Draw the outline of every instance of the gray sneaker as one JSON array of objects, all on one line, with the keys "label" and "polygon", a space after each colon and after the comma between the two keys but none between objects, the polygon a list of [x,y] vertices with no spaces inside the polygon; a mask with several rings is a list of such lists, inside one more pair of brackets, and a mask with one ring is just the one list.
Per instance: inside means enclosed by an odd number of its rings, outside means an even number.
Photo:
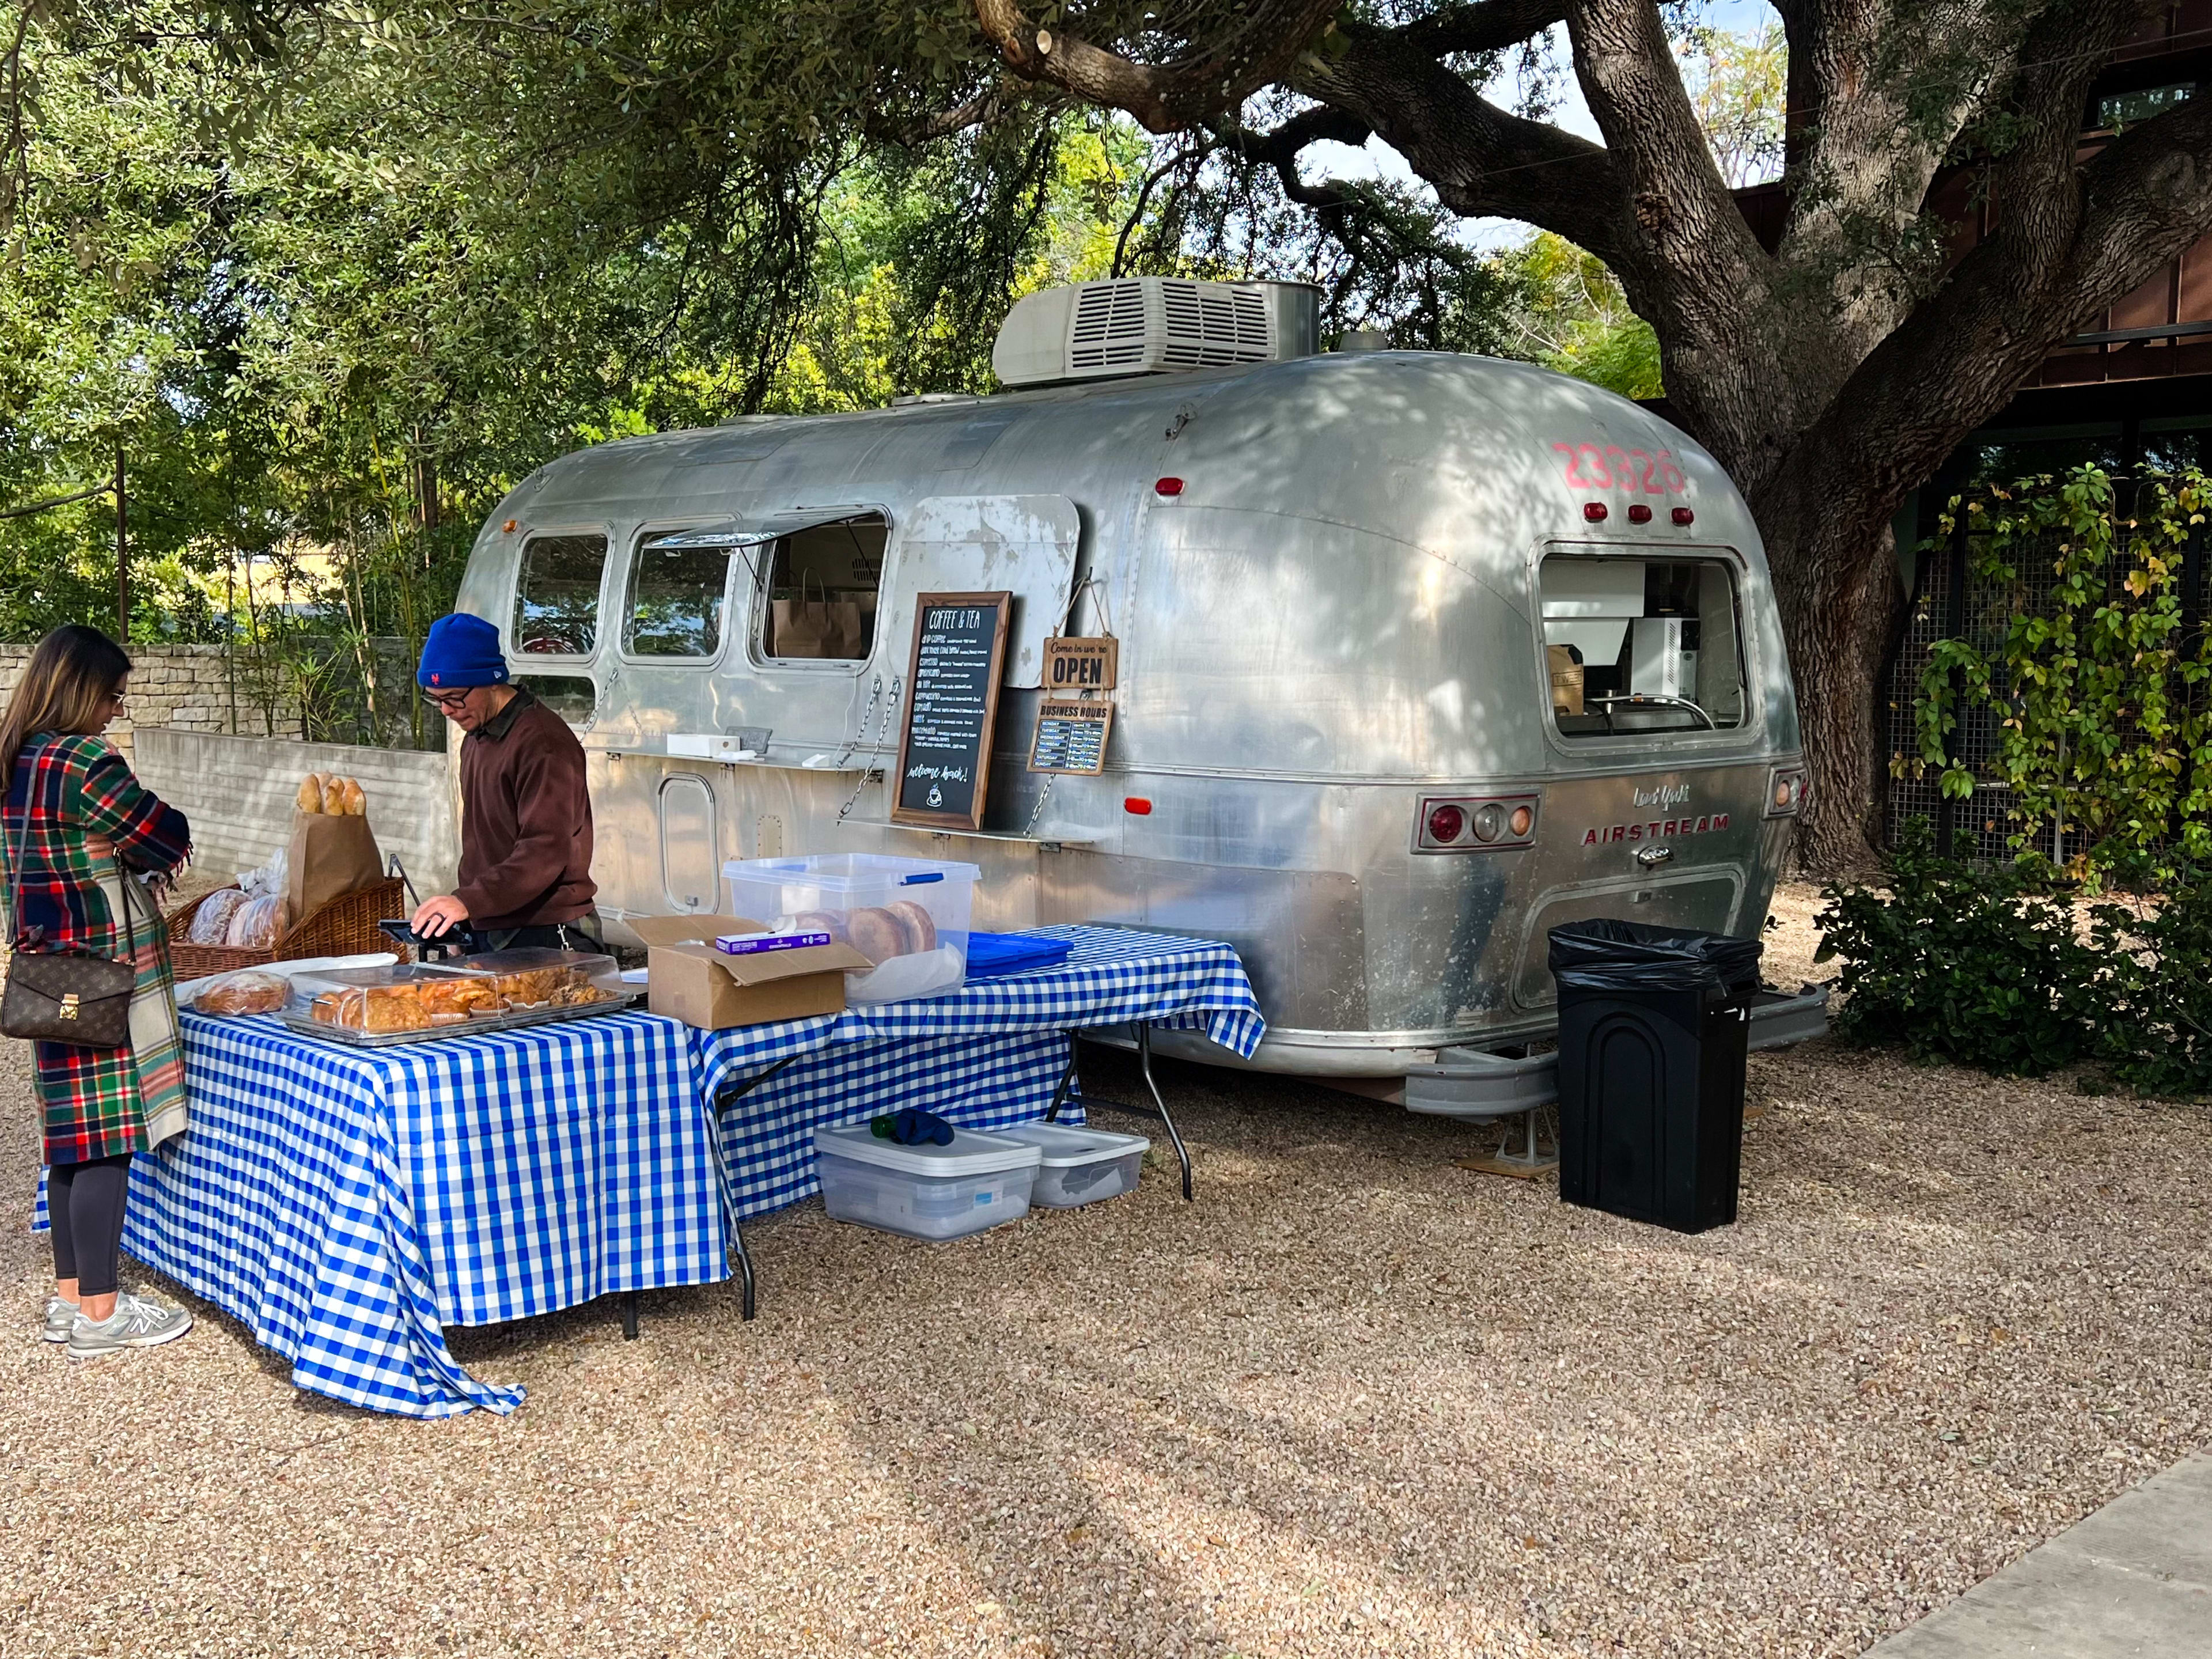
[{"label": "gray sneaker", "polygon": [[95,1322],[79,1315],[71,1326],[67,1351],[73,1358],[97,1357],[127,1348],[152,1346],[170,1341],[186,1334],[194,1322],[185,1309],[167,1307],[126,1292],[118,1294],[114,1312],[108,1319]]},{"label": "gray sneaker", "polygon": [[66,1301],[58,1296],[48,1296],[45,1304],[42,1337],[45,1341],[56,1344],[65,1343],[70,1340],[72,1325],[79,1312],[79,1304]]}]

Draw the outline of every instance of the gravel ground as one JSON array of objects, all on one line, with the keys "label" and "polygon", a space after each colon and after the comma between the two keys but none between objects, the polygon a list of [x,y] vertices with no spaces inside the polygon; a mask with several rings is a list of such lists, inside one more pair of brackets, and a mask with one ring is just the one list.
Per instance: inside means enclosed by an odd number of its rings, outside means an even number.
[{"label": "gravel ground", "polygon": [[[32,1335],[46,1261],[43,1240],[0,1232],[0,1652],[50,1654],[1136,1655],[1854,1655],[2205,1441],[2212,1412],[2208,1114],[1862,1056],[1822,1044],[1754,1059],[1741,1224],[1687,1238],[1560,1206],[1554,1189],[1455,1168],[1488,1138],[1471,1128],[1268,1079],[1164,1066],[1199,1162],[1195,1206],[1157,1168],[1134,1197],[933,1249],[831,1223],[811,1203],[750,1228],[766,1300],[749,1328],[727,1286],[648,1297],[644,1339],[624,1344],[612,1305],[456,1337],[464,1364],[532,1390],[518,1414],[418,1425],[317,1402],[218,1314],[172,1348],[75,1364]],[[0,1194],[27,1206],[36,1158],[23,1051],[10,1044],[0,1066]],[[1808,957],[1809,893],[1791,893],[1777,957]],[[1090,1069],[1094,1095],[1131,1091],[1127,1061],[1105,1056]]]}]

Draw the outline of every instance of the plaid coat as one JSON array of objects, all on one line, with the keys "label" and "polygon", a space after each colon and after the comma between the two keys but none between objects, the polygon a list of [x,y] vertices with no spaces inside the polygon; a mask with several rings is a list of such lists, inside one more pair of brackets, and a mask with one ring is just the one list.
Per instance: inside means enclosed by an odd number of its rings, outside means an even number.
[{"label": "plaid coat", "polygon": [[[125,940],[101,884],[125,870],[171,872],[185,862],[191,852],[187,821],[140,786],[121,756],[98,736],[43,734],[27,739],[10,777],[0,825],[11,890],[19,839],[22,836],[21,916],[10,916],[15,946],[120,957]],[[143,1151],[147,1118],[183,1097],[182,1054],[166,1043],[152,1053],[36,1042],[37,1085],[44,1106],[45,1158],[51,1165]],[[139,996],[168,994],[173,983],[166,933],[157,915],[133,921]],[[106,837],[116,854],[95,855],[87,837]]]}]

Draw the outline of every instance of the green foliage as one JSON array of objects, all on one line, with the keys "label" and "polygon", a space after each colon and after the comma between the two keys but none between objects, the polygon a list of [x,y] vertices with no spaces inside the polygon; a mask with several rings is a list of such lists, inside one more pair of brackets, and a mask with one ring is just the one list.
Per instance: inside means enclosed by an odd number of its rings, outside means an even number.
[{"label": "green foliage", "polygon": [[1833,1023],[1839,1036],[1862,1044],[1901,1044],[1917,1057],[1938,1058],[2001,1073],[2039,1075],[2084,1059],[2096,1049],[2099,1009],[2089,993],[2097,958],[2077,938],[2073,911],[2048,865],[2033,858],[1996,868],[1978,868],[1934,854],[1932,833],[1923,818],[1906,824],[1875,888],[1835,883],[1823,889],[1820,961],[1841,956],[1843,1002]]},{"label": "green foliage", "polygon": [[2041,1075],[2066,1066],[2099,1061],[2120,1082],[2148,1095],[2200,1096],[2212,1090],[2212,871],[2136,860],[2120,867],[2136,893],[2130,902],[2083,902],[2082,889],[2033,854],[2008,865],[1984,868],[1936,855],[1928,822],[1915,818],[1905,826],[1877,884],[1832,884],[1823,890],[1820,959],[1844,958],[1836,1030],[1849,1042],[1901,1045],[1910,1052],[2004,1074]]},{"label": "green foliage", "polygon": [[2133,489],[2132,512],[2123,512],[2108,474],[2087,466],[2058,479],[2038,477],[1976,499],[1954,498],[1924,556],[1936,555],[1963,515],[1975,573],[2005,595],[1999,614],[1980,620],[1972,637],[1937,641],[1924,670],[1914,713],[1920,754],[1901,769],[1937,769],[1942,794],[1964,800],[1983,779],[1946,751],[1960,718],[1960,700],[1997,711],[2002,738],[1984,776],[2009,789],[2016,850],[2059,831],[2084,843],[2072,872],[2090,880],[2117,860],[2164,852],[2195,862],[2212,859],[2212,716],[2198,690],[2212,675],[2212,641],[2187,641],[2182,628],[2184,544],[2205,519],[2209,481],[2197,471],[2143,481]]},{"label": "green foliage", "polygon": [[1663,393],[1657,339],[1650,325],[1633,314],[1618,281],[1602,262],[1570,242],[1548,233],[1539,233],[1522,245],[1493,256],[1490,264],[1508,299],[1500,354],[1536,362],[1635,399],[1656,398]]}]

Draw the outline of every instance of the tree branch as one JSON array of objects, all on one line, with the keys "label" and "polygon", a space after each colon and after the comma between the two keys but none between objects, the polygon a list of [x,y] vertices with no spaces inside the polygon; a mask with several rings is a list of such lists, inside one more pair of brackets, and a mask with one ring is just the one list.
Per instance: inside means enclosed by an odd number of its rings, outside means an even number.
[{"label": "tree branch", "polygon": [[0,511],[0,520],[32,515],[109,493],[113,486],[106,483],[74,494]]},{"label": "tree branch", "polygon": [[1451,6],[1400,27],[1374,33],[1388,34],[1406,47],[1435,57],[1496,51],[1514,46],[1565,19],[1567,0],[1474,0],[1471,3]]},{"label": "tree branch", "polygon": [[1050,83],[1092,103],[1124,110],[1154,134],[1180,131],[1206,117],[1235,108],[1255,91],[1283,77],[1298,56],[1340,9],[1340,0],[1258,0],[1242,25],[1194,57],[1165,65],[1150,65],[1088,42],[1071,32],[1040,29],[1028,21],[1014,0],[972,0],[979,23],[1012,73],[1024,80]]},{"label": "tree branch", "polygon": [[1266,133],[1237,132],[1230,138],[1228,146],[1249,161],[1273,167],[1286,198],[1316,210],[1340,208],[1347,198],[1342,186],[1333,184],[1306,185],[1297,173],[1297,160],[1305,147],[1317,142],[1334,142],[1356,147],[1364,144],[1373,131],[1364,118],[1323,104],[1297,113]]},{"label": "tree branch", "polygon": [[869,137],[915,149],[970,128],[994,125],[1006,111],[1010,100],[1005,88],[994,87],[950,108],[903,119],[890,119],[871,112],[863,123]]}]

